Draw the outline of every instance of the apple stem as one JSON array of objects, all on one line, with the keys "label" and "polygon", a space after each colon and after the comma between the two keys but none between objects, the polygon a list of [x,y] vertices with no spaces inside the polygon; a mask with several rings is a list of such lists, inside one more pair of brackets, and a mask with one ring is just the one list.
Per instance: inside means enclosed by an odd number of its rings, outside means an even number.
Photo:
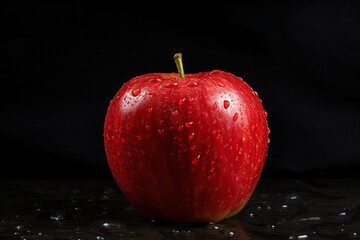
[{"label": "apple stem", "polygon": [[176,53],[173,57],[175,61],[177,67],[178,73],[180,78],[184,78],[185,76],[182,60],[182,53]]}]

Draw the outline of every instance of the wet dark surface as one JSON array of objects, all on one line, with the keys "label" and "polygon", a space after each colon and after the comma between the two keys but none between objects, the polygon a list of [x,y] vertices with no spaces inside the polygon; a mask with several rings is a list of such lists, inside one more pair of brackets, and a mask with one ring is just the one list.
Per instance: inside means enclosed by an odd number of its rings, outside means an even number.
[{"label": "wet dark surface", "polygon": [[311,178],[302,180],[289,178],[261,178],[257,188],[246,207],[236,216],[218,223],[212,223],[204,225],[181,225],[148,221],[138,214],[135,209],[131,207],[119,190],[112,179],[84,180],[53,180],[9,179],[0,179],[0,239],[52,239],[56,240],[79,239],[105,240],[110,239],[282,239],[360,239],[360,178]]}]

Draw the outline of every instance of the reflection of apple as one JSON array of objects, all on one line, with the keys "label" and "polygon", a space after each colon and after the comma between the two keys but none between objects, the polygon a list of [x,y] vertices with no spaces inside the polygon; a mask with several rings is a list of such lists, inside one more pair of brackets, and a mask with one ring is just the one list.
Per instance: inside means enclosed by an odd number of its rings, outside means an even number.
[{"label": "reflection of apple", "polygon": [[[120,89],[111,102],[106,116],[104,136],[106,153],[110,168],[119,187],[132,205],[147,218],[185,223],[194,222],[215,222],[234,215],[240,211],[249,199],[259,179],[266,155],[268,142],[268,129],[265,112],[258,96],[242,79],[229,73],[217,70],[184,76],[181,64],[178,64],[179,73],[157,73],[147,74],[133,78]],[[181,55],[175,54],[177,62],[181,59]]]}]

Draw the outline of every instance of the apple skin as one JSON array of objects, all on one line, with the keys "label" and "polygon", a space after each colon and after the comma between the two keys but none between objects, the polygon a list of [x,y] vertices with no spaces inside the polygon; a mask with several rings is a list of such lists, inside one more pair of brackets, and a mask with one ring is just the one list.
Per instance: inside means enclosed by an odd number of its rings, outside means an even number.
[{"label": "apple skin", "polygon": [[168,221],[182,223],[201,223],[216,222],[236,214],[245,206],[256,186],[267,154],[269,129],[267,124],[266,113],[258,96],[242,79],[224,71],[215,70],[213,71],[187,75],[182,79],[175,73],[152,73],[136,77],[124,84],[111,102],[105,119],[104,138],[107,159],[114,178],[121,190],[131,204],[144,216],[149,219]]}]

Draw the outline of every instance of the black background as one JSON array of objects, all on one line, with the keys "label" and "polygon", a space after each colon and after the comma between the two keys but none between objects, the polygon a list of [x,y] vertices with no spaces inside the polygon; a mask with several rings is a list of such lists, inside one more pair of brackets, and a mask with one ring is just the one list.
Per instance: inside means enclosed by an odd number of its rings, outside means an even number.
[{"label": "black background", "polygon": [[185,73],[191,73],[220,69],[242,77],[258,92],[268,113],[268,119],[271,130],[269,151],[265,166],[265,174],[274,175],[281,173],[300,174],[329,171],[336,175],[343,175],[360,170],[360,96],[359,91],[360,49],[360,5],[358,1],[254,1],[228,4],[216,2],[203,6],[199,4],[185,5],[185,3],[156,5],[144,2],[95,5],[85,3],[36,5],[32,3],[22,4],[13,1],[2,5],[1,22],[1,108],[0,129],[2,154],[0,172],[2,176],[17,177],[110,177],[103,145],[103,124],[109,102],[124,82],[135,76],[151,72],[176,72],[172,57],[175,52],[183,52]]}]

